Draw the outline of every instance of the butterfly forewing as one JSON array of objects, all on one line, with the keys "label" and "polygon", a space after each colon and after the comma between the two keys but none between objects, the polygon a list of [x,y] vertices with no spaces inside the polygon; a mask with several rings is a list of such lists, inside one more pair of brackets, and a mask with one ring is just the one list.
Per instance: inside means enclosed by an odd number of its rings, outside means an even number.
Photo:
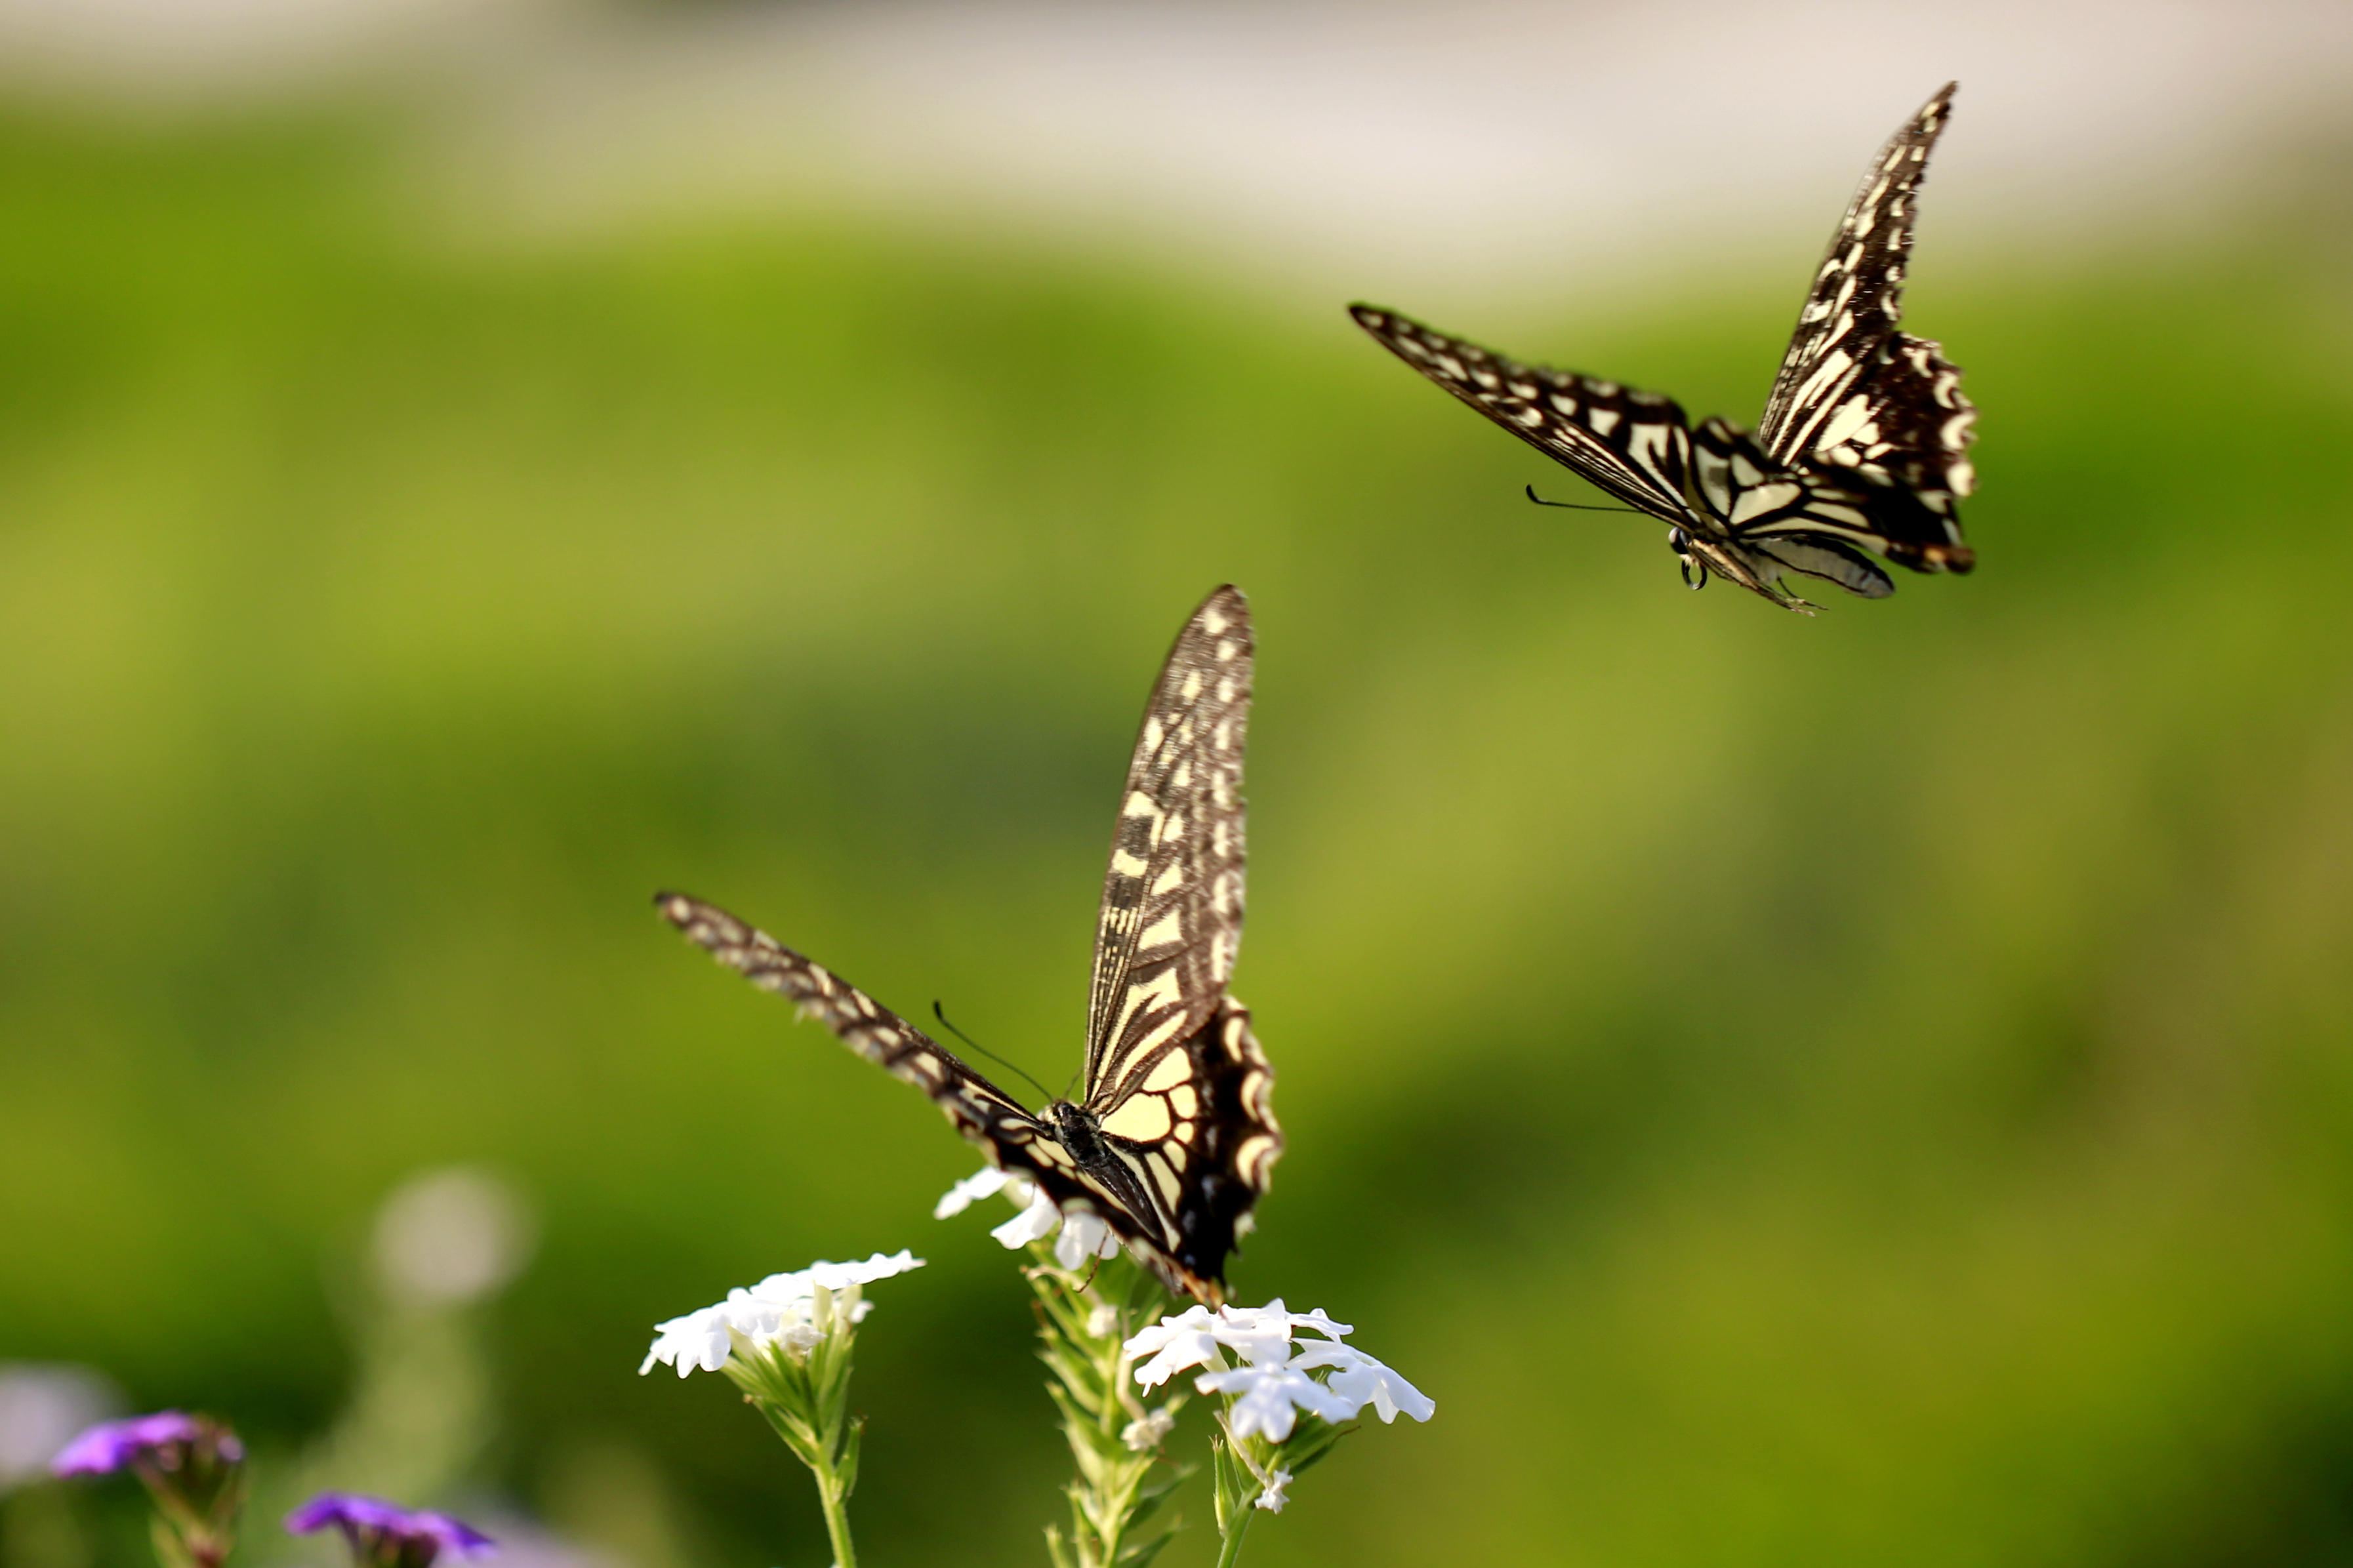
[{"label": "butterfly forewing", "polygon": [[1973,472],[1962,453],[1973,437],[1974,410],[1959,390],[1959,371],[1943,359],[1937,344],[1900,331],[1902,286],[1913,239],[1916,198],[1931,152],[1948,120],[1954,85],[1948,84],[1886,143],[1867,172],[1831,240],[1767,403],[1757,438],[1765,454],[1780,468],[1813,469],[1849,484],[1889,556],[1918,568],[1967,570],[1974,559],[1961,542],[1954,502],[1973,489]]},{"label": "butterfly forewing", "polygon": [[1255,656],[1246,604],[1229,586],[1206,599],[1180,633],[1148,702],[1124,790],[1103,888],[1092,984],[1083,1103],[1100,1115],[1117,1104],[1164,1050],[1191,1036],[1219,1004],[1232,969],[1243,919],[1244,812],[1240,783]]},{"label": "butterfly forewing", "polygon": [[[1180,1226],[1155,1212],[1153,1192],[1114,1175],[1109,1183],[1083,1169],[1047,1124],[922,1031],[817,963],[719,908],[684,895],[664,893],[656,901],[664,916],[723,965],[735,970],[759,987],[790,998],[856,1052],[924,1091],[965,1137],[984,1149],[992,1163],[1021,1172],[1042,1185],[1060,1206],[1080,1206],[1099,1214],[1125,1239],[1161,1252],[1183,1237]],[[1199,1279],[1216,1279],[1224,1253],[1220,1251],[1197,1272]],[[1147,1257],[1176,1289],[1189,1288],[1173,1270]]]},{"label": "butterfly forewing", "polygon": [[1350,307],[1352,316],[1369,334],[1420,373],[1498,424],[1619,500],[1672,524],[1697,523],[1685,495],[1690,437],[1683,410],[1669,398],[1582,375],[1520,363],[1468,342],[1444,334],[1392,311],[1360,304]]},{"label": "butterfly forewing", "polygon": [[1246,602],[1229,586],[1209,595],[1181,632],[1149,700],[1124,787],[1104,885],[1094,969],[1082,1114],[1100,1157],[1082,1161],[1077,1178],[1097,1191],[1095,1206],[1170,1289],[1212,1302],[1222,1299],[1222,1269],[1282,1147],[1271,1106],[1271,1069],[1250,1031],[1248,1011],[1227,994],[1243,921],[1244,817],[1241,773],[1255,653]]},{"label": "butterfly forewing", "polygon": [[681,894],[662,893],[655,900],[659,911],[688,937],[757,986],[797,1002],[803,1015],[823,1023],[853,1050],[928,1093],[965,1136],[984,1143],[1003,1141],[1014,1126],[1034,1131],[1039,1124],[1023,1107],[908,1022],[807,958],[719,908]]}]

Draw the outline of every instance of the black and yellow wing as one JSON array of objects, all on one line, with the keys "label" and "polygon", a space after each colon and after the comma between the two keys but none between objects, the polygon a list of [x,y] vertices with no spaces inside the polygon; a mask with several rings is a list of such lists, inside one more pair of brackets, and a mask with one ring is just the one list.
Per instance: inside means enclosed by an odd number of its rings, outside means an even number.
[{"label": "black and yellow wing", "polygon": [[1767,400],[1756,441],[1772,466],[1830,482],[1845,492],[1841,501],[1863,516],[1846,537],[1915,570],[1968,572],[1975,562],[1960,532],[1956,502],[1974,487],[1974,472],[1964,453],[1974,436],[1975,409],[1959,389],[1960,371],[1943,358],[1939,344],[1901,331],[1901,293],[1914,238],[1917,195],[1933,150],[1948,121],[1956,84],[1947,84],[1899,129],[1873,160],[1831,237]]},{"label": "black and yellow wing", "polygon": [[1176,640],[1148,702],[1126,778],[1103,892],[1091,993],[1082,1102],[1100,1114],[1119,1100],[1165,1049],[1196,1031],[1223,994],[1235,961],[1243,917],[1244,809],[1240,785],[1255,651],[1246,603],[1237,589],[1219,588],[1198,608]]},{"label": "black and yellow wing", "polygon": [[1244,906],[1245,814],[1241,781],[1255,647],[1245,598],[1229,585],[1208,595],[1178,636],[1148,702],[1122,796],[1102,899],[1082,1103],[1108,1158],[1092,1168],[1160,1257],[1155,1266],[1175,1287],[1200,1296],[1215,1284],[1282,1148],[1271,1107],[1271,1069],[1250,1030],[1248,1012],[1226,992],[1240,942]]},{"label": "black and yellow wing", "polygon": [[1692,426],[1673,400],[1609,381],[1521,363],[1382,308],[1357,303],[1350,314],[1368,334],[1427,378],[1629,507],[1671,524],[1670,540],[1694,587],[1714,572],[1794,611],[1813,608],[1779,585],[1785,571],[1822,577],[1864,597],[1885,597],[1894,583],[1869,557],[1874,554],[1920,572],[1968,573],[1975,560],[1962,538],[1957,503],[1973,489],[1974,474],[1965,456],[1977,415],[1937,344],[1900,331],[1902,286],[1913,240],[1915,198],[1956,89],[1948,83],[1883,147],[1849,205],[1818,269],[1754,437],[1717,419]]},{"label": "black and yellow wing", "polygon": [[1248,1012],[1227,994],[1242,918],[1243,816],[1240,780],[1254,655],[1246,605],[1236,589],[1216,591],[1188,619],[1153,692],[1130,769],[1104,888],[1082,1100],[1033,1113],[916,1027],[806,957],[718,908],[678,893],[658,895],[657,908],[687,936],[760,987],[789,997],[860,1054],[923,1090],[994,1163],[1029,1175],[1065,1210],[1094,1213],[1172,1289],[1213,1303],[1224,1299],[1223,1271],[1282,1142],[1269,1103],[1272,1070],[1250,1031]]},{"label": "black and yellow wing", "polygon": [[1054,1170],[1050,1160],[1041,1163],[1030,1152],[1041,1137],[1050,1142],[1050,1131],[1017,1101],[918,1028],[821,966],[723,910],[683,894],[666,892],[656,896],[657,908],[681,932],[757,986],[797,1003],[801,1015],[822,1023],[852,1050],[927,1093],[962,1135],[988,1151],[993,1162],[1040,1176]]},{"label": "black and yellow wing", "polygon": [[1377,342],[1430,380],[1620,502],[1676,526],[1704,528],[1706,520],[1695,511],[1686,493],[1692,439],[1685,413],[1672,399],[1601,379],[1522,363],[1385,309],[1360,303],[1349,307],[1353,320]]}]

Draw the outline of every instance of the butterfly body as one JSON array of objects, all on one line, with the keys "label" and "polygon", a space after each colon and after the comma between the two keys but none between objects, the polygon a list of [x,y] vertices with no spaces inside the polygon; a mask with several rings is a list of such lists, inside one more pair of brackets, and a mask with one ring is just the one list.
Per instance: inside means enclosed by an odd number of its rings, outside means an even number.
[{"label": "butterfly body", "polygon": [[1094,1213],[1173,1290],[1212,1302],[1223,1300],[1223,1270],[1282,1145],[1269,1101],[1273,1071],[1249,1029],[1249,1011],[1226,993],[1242,920],[1243,808],[1239,784],[1254,654],[1244,600],[1224,587],[1197,609],[1172,651],[1147,707],[1120,809],[1099,922],[1082,1099],[1052,1100],[1035,1114],[915,1026],[814,963],[720,909],[678,893],[658,895],[657,908],[690,938],[760,987],[789,997],[860,1054],[922,1089],[992,1163],[1034,1180],[1065,1213]]},{"label": "butterfly body", "polygon": [[1814,608],[1782,584],[1792,574],[1823,578],[1863,597],[1886,597],[1894,585],[1872,555],[1925,573],[1968,573],[1975,557],[1962,539],[1956,503],[1975,483],[1963,450],[1973,437],[1974,412],[1937,345],[1898,331],[1900,289],[1912,237],[1913,201],[1955,89],[1948,84],[1882,148],[1833,236],[1755,434],[1717,417],[1693,426],[1674,400],[1594,377],[1522,363],[1387,310],[1359,303],[1350,312],[1370,335],[1433,382],[1629,507],[1668,523],[1670,542],[1692,587],[1718,574],[1792,610]]}]

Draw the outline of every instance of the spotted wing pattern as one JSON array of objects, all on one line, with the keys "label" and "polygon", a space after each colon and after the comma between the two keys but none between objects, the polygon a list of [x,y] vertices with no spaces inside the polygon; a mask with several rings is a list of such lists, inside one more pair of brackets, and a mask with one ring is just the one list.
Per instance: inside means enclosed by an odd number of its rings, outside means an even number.
[{"label": "spotted wing pattern", "polygon": [[761,988],[788,997],[859,1054],[927,1093],[962,1135],[982,1148],[993,1164],[1018,1171],[1039,1184],[1063,1210],[1095,1213],[1174,1290],[1213,1302],[1223,1299],[1222,1268],[1265,1181],[1281,1139],[1267,1104],[1271,1071],[1249,1031],[1247,1010],[1223,998],[1198,1028],[1134,1088],[1120,1113],[1128,1135],[1093,1130],[1091,1117],[1066,1130],[1031,1112],[922,1031],[809,959],[715,906],[678,893],[662,893],[655,900],[662,915],[715,958]]},{"label": "spotted wing pattern", "polygon": [[1595,378],[1523,364],[1387,310],[1359,303],[1350,312],[1368,333],[1429,379],[1627,505],[1670,523],[1670,542],[1694,587],[1720,574],[1786,607],[1809,613],[1813,607],[1779,584],[1785,572],[1822,577],[1865,597],[1885,597],[1894,587],[1871,553],[1922,572],[1968,572],[1975,556],[1962,541],[1956,502],[1974,487],[1965,452],[1976,416],[1936,344],[1900,331],[1900,289],[1913,236],[1914,205],[1930,152],[1948,118],[1953,85],[1936,94],[1882,150],[1844,216],[1818,274],[1755,437],[1718,419],[1694,428],[1672,400]]},{"label": "spotted wing pattern", "polygon": [[1147,703],[1122,797],[1103,889],[1093,971],[1083,1102],[1103,1148],[1087,1171],[1145,1227],[1168,1264],[1162,1277],[1198,1295],[1216,1280],[1282,1146],[1269,1100],[1272,1072],[1249,1028],[1249,1013],[1227,994],[1243,923],[1244,828],[1241,773],[1255,658],[1247,602],[1229,585],[1206,598],[1179,634]]},{"label": "spotted wing pattern", "polygon": [[1685,494],[1690,436],[1684,413],[1672,399],[1610,382],[1519,363],[1384,309],[1356,303],[1350,308],[1354,320],[1379,342],[1443,389],[1624,503],[1673,524],[1701,525]]},{"label": "spotted wing pattern", "polygon": [[780,994],[797,1004],[802,1016],[820,1021],[854,1051],[928,1094],[964,1136],[985,1146],[1022,1145],[1043,1128],[1020,1104],[911,1024],[810,960],[721,909],[681,893],[658,893],[655,903],[663,916],[726,967],[733,969],[761,989]]},{"label": "spotted wing pattern", "polygon": [[1955,502],[1973,489],[1974,471],[1963,453],[1974,436],[1975,409],[1959,391],[1959,370],[1943,359],[1938,344],[1900,331],[1900,293],[1913,238],[1917,193],[1931,153],[1947,121],[1956,84],[1947,84],[1894,134],[1873,160],[1832,237],[1766,405],[1757,442],[1773,465],[1845,479],[1892,558],[1921,571],[1967,571],[1975,558],[1961,541]]},{"label": "spotted wing pattern", "polygon": [[1103,897],[1082,1104],[1055,1103],[1035,1115],[918,1029],[807,958],[715,907],[676,893],[657,897],[661,913],[724,965],[797,1003],[860,1054],[924,1091],[995,1163],[1029,1174],[1064,1211],[1093,1212],[1173,1290],[1212,1303],[1224,1300],[1223,1271],[1282,1146],[1271,1105],[1271,1067],[1250,1031],[1248,1011],[1227,994],[1242,919],[1243,816],[1240,773],[1254,652],[1246,603],[1230,586],[1209,595],[1180,634],[1149,703],[1123,800]]},{"label": "spotted wing pattern", "polygon": [[1147,704],[1124,786],[1103,887],[1092,984],[1083,1103],[1099,1114],[1122,1100],[1163,1049],[1195,1033],[1222,995],[1235,962],[1243,916],[1244,808],[1240,786],[1255,654],[1246,603],[1237,590],[1223,586],[1200,605],[1178,636]]},{"label": "spotted wing pattern", "polygon": [[[1213,1302],[1222,1298],[1222,1263],[1250,1226],[1250,1215],[1282,1149],[1282,1135],[1270,1107],[1272,1070],[1250,1029],[1249,1011],[1229,997],[1219,997],[1198,1027],[1136,1073],[1094,1124],[1099,1156],[1082,1162],[1076,1175],[1113,1203],[1105,1216],[1171,1289]],[[1133,1247],[1139,1234],[1149,1247]]]},{"label": "spotted wing pattern", "polygon": [[[1721,545],[1769,586],[1769,594],[1793,608],[1812,608],[1772,582],[1776,568],[1820,577],[1868,599],[1892,595],[1894,584],[1862,551],[1880,548],[1880,537],[1849,483],[1809,471],[1777,469],[1757,447],[1753,437],[1723,420],[1711,417],[1694,432],[1694,475],[1705,506],[1727,531]],[[1772,564],[1760,570],[1759,557]]]}]

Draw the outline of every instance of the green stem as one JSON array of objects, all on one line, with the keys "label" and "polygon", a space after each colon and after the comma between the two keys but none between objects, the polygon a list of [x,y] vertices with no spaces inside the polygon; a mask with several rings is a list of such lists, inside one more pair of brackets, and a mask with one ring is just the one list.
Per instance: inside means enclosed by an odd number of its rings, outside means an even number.
[{"label": "green stem", "polygon": [[[1057,1405],[1078,1473],[1064,1489],[1071,1510],[1067,1532],[1059,1524],[1047,1531],[1050,1554],[1060,1568],[1142,1568],[1166,1540],[1174,1521],[1150,1521],[1180,1475],[1154,1484],[1155,1468],[1162,1461],[1155,1444],[1131,1450],[1124,1436],[1131,1424],[1147,1420],[1149,1413],[1130,1387],[1123,1344],[1134,1328],[1139,1296],[1153,1287],[1124,1257],[1105,1260],[1084,1276],[1060,1268],[1042,1246],[1033,1248],[1039,1263],[1025,1272],[1036,1292],[1042,1359],[1052,1373],[1048,1391]],[[1182,1398],[1172,1394],[1162,1406],[1172,1411]]]},{"label": "green stem", "polygon": [[837,1469],[829,1463],[822,1468],[812,1467],[817,1478],[821,1504],[834,1556],[835,1568],[856,1568],[856,1557],[851,1540],[846,1507],[846,1489],[841,1486]]},{"label": "green stem", "polygon": [[1229,1568],[1239,1560],[1243,1539],[1252,1517],[1257,1511],[1254,1497],[1242,1503],[1228,1532],[1223,1536],[1217,1568]]},{"label": "green stem", "polygon": [[847,1516],[847,1501],[857,1482],[863,1419],[850,1415],[846,1405],[855,1331],[847,1320],[831,1321],[830,1302],[821,1309],[819,1342],[797,1357],[780,1343],[755,1350],[739,1342],[724,1370],[815,1480],[837,1568],[856,1568],[856,1556]]}]

